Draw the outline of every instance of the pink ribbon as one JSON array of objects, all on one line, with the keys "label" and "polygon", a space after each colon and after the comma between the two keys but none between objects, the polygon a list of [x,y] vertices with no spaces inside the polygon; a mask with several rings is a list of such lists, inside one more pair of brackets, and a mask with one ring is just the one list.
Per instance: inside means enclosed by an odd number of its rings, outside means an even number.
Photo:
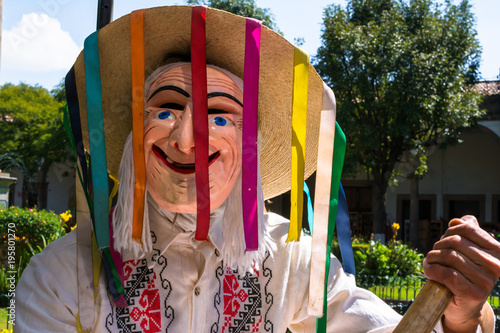
[{"label": "pink ribbon", "polygon": [[257,187],[257,169],[258,163],[257,131],[259,84],[260,41],[261,37],[261,22],[254,19],[246,18],[246,25],[245,51],[244,72],[244,95],[242,141],[242,204],[245,238],[247,251],[253,251],[258,250],[258,232]]}]

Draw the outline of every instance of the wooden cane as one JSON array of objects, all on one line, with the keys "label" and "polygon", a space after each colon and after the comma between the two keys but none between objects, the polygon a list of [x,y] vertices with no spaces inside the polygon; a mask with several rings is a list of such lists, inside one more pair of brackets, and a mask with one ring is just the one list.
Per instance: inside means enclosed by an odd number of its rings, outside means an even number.
[{"label": "wooden cane", "polygon": [[393,333],[428,333],[432,331],[442,316],[447,307],[453,298],[453,294],[444,286],[434,281],[428,281],[425,285],[396,328]]}]

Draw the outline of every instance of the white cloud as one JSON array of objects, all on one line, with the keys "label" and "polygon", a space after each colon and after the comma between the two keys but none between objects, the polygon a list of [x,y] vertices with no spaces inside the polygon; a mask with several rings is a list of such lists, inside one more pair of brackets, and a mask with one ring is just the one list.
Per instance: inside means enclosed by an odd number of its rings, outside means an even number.
[{"label": "white cloud", "polygon": [[19,25],[9,30],[2,30],[2,68],[12,70],[42,72],[46,72],[63,69],[67,70],[71,67],[79,53],[80,49],[72,39],[68,32],[62,30],[61,25],[57,19],[44,14],[31,13],[23,15],[22,19]]}]

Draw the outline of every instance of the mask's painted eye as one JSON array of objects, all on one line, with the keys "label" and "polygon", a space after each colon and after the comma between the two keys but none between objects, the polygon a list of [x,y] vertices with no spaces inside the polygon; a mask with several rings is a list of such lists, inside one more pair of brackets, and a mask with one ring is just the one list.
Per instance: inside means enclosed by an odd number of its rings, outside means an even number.
[{"label": "mask's painted eye", "polygon": [[158,114],[158,118],[161,119],[175,119],[175,115],[171,112],[169,111],[163,111],[159,113]]},{"label": "mask's painted eye", "polygon": [[219,116],[217,116],[213,118],[213,123],[218,126],[225,126],[227,124],[227,120],[223,117]]}]

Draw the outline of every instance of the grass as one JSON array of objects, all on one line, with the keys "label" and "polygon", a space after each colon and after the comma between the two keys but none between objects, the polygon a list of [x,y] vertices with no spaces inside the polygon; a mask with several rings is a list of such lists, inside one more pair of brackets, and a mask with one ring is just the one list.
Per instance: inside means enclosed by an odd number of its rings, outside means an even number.
[{"label": "grass", "polygon": [[[395,302],[405,302],[410,301],[415,299],[423,286],[423,284],[419,284],[410,287],[378,286],[371,286],[366,288],[382,299],[386,301]],[[500,296],[490,296],[487,300],[492,307],[493,308],[500,308]]]},{"label": "grass", "polygon": [[[7,312],[8,314],[7,308],[0,308],[0,333],[4,333],[5,332],[4,329],[7,329]],[[9,331],[6,332],[11,332],[12,328],[12,325],[9,325]]]},{"label": "grass", "polygon": [[380,298],[387,300],[392,300],[409,301],[416,298],[421,288],[414,289],[416,288],[406,288],[402,287],[397,289],[384,286],[373,286],[368,289]]}]

